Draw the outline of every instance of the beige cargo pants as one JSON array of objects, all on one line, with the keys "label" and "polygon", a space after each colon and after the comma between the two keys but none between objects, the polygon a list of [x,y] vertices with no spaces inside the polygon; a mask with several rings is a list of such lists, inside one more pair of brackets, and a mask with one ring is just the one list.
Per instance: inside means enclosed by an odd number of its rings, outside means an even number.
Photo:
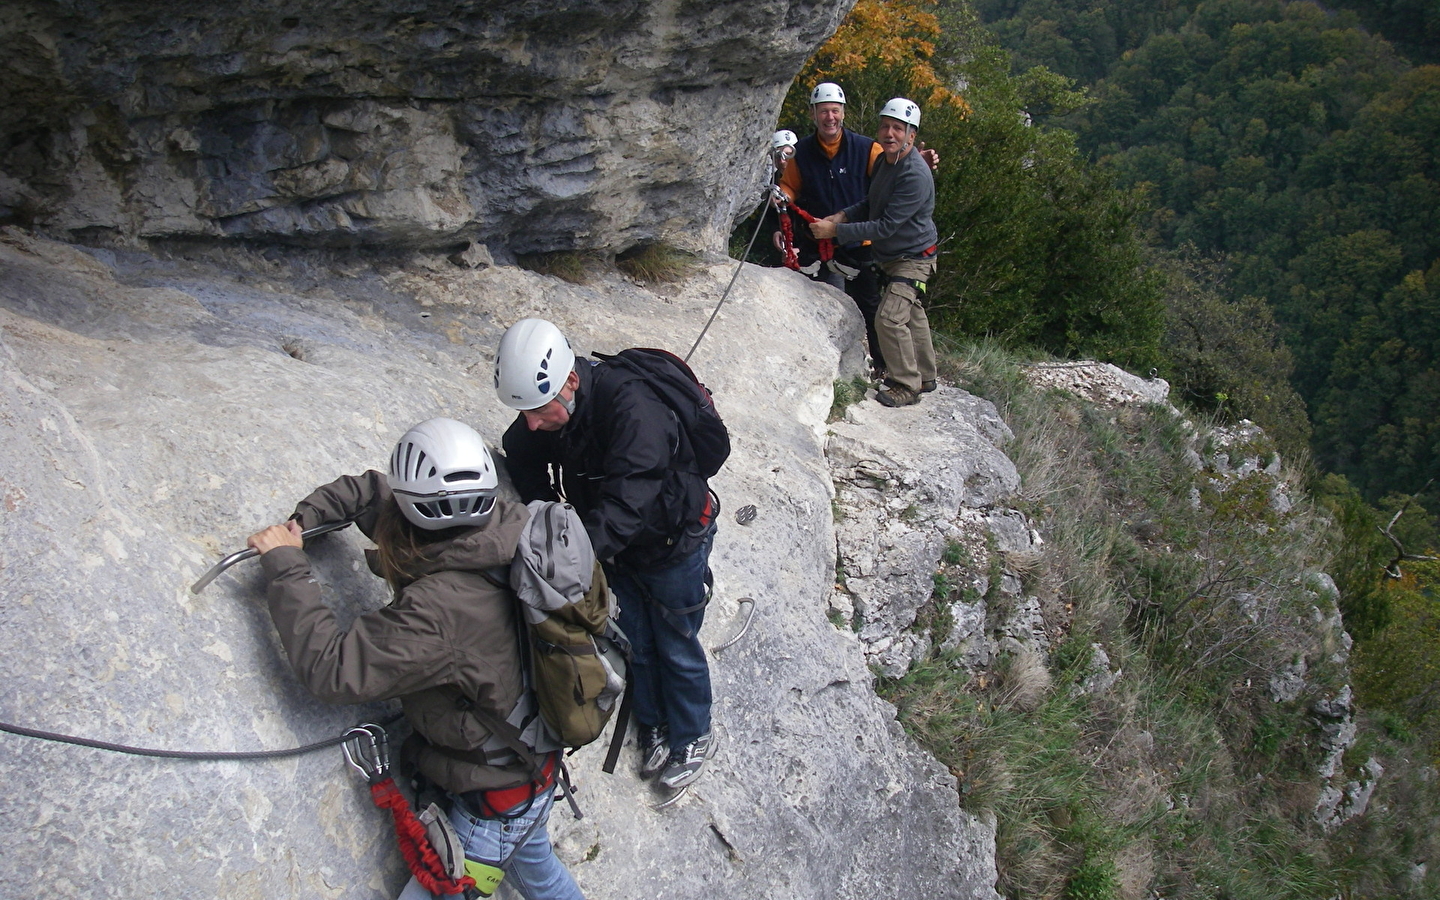
[{"label": "beige cargo pants", "polygon": [[[923,382],[936,380],[936,360],[928,319],[923,306],[924,294],[908,283],[892,281],[884,287],[875,320],[877,334],[887,369],[887,380],[917,393]],[[881,267],[887,276],[910,279],[925,283],[935,273],[936,259],[931,257],[924,259],[902,259],[881,263]]]}]

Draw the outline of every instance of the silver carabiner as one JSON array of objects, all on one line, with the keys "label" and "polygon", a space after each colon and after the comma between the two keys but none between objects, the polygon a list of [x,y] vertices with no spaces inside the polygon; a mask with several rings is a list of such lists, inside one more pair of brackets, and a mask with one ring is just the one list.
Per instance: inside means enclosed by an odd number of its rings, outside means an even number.
[{"label": "silver carabiner", "polygon": [[381,725],[367,723],[354,726],[345,733],[345,740],[341,745],[346,761],[372,784],[379,782],[389,776],[390,761],[388,749],[388,735]]}]

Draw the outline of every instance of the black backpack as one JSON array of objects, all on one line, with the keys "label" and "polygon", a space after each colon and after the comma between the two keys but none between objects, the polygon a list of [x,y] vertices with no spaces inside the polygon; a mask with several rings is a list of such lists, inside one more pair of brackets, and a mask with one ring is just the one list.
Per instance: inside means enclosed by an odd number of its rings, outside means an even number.
[{"label": "black backpack", "polygon": [[691,444],[699,474],[706,480],[716,475],[730,455],[730,441],[728,432],[715,406],[710,392],[681,358],[665,350],[646,348],[630,348],[613,355],[591,353],[598,359],[620,365],[641,377],[676,415]]}]

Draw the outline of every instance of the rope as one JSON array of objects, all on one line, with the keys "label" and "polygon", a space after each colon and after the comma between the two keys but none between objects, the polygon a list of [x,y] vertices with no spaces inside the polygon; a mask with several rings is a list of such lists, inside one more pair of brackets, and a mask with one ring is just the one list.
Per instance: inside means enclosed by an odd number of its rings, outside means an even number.
[{"label": "rope", "polygon": [[[690,349],[684,356],[683,361],[687,363],[705,336],[727,298],[730,291],[738,277],[763,224],[765,218],[763,213],[757,217],[757,225],[748,244],[737,265],[735,272],[706,324]],[[770,194],[767,189],[766,199]],[[767,201],[762,200],[762,204]]]},{"label": "rope", "polygon": [[[419,883],[434,895],[461,894],[474,886],[474,880],[466,875],[457,881],[451,879],[428,839],[425,828],[418,820],[391,777],[370,785],[372,797],[377,807],[390,810],[402,856]],[[0,730],[15,735],[147,757],[188,760],[251,760],[280,758],[299,755],[339,745],[350,739],[353,728],[340,736],[289,749],[258,751],[185,751],[142,748],[28,728],[0,722]],[[395,714],[383,723],[391,724],[401,717]]]},{"label": "rope", "polygon": [[[788,215],[782,210],[780,214],[781,218],[781,229],[784,239],[784,265],[793,270],[800,271],[798,255],[793,238],[793,226]],[[818,240],[818,254],[821,262],[827,262],[834,258],[834,241],[828,238]],[[787,204],[790,209],[808,224],[818,221],[816,217],[792,203]]]},{"label": "rope", "polygon": [[[281,758],[305,754],[344,743],[348,738],[348,733],[336,737],[289,749],[255,751],[189,751],[142,748],[27,728],[0,722],[0,731],[22,736],[133,755],[157,758],[189,760],[257,760]],[[392,723],[401,717],[397,715],[385,720],[384,724]]]},{"label": "rope", "polygon": [[783,265],[788,268],[798,271],[800,267],[797,250],[794,242],[793,231],[793,225],[788,214],[782,210],[780,214],[780,222],[783,239],[782,243]]},{"label": "rope", "polygon": [[418,821],[405,798],[389,776],[369,786],[376,806],[391,813],[400,850],[414,877],[427,891],[436,896],[462,894],[476,885],[474,879],[467,875],[453,881],[428,838],[425,827]]}]

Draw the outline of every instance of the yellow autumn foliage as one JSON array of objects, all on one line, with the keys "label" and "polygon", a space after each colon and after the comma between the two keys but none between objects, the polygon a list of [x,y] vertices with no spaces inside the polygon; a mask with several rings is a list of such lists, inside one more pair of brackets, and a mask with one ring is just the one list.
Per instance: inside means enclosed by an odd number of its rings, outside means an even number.
[{"label": "yellow autumn foliage", "polygon": [[922,107],[949,105],[962,115],[969,113],[971,107],[937,73],[932,62],[941,30],[939,19],[933,11],[937,0],[858,0],[835,34],[811,56],[798,77],[798,84],[811,85],[826,81],[849,82],[873,70],[902,73]]}]

